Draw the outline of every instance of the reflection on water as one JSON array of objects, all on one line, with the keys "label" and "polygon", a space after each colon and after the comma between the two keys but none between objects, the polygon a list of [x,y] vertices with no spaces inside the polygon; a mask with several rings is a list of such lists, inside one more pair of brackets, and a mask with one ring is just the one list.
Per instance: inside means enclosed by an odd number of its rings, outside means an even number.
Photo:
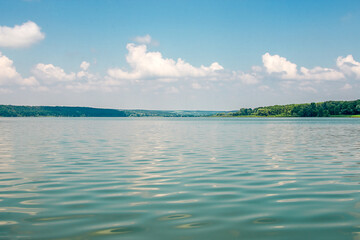
[{"label": "reflection on water", "polygon": [[208,119],[197,118],[187,119],[147,118],[135,119],[123,118],[0,118],[0,239],[194,239],[360,239],[360,119]]}]

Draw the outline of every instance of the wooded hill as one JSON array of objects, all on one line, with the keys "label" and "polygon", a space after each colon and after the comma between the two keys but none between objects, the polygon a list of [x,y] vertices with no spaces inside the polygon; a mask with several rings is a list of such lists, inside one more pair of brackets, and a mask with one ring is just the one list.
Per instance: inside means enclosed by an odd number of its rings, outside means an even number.
[{"label": "wooded hill", "polygon": [[315,103],[296,104],[280,105],[252,108],[242,108],[238,111],[234,112],[217,114],[216,116],[225,117],[235,117],[239,116],[258,117],[315,117],[348,116],[360,115],[360,99],[353,101],[330,101]]},{"label": "wooded hill", "polygon": [[225,112],[215,111],[189,111],[179,110],[173,111],[151,110],[128,110],[108,109],[84,107],[45,106],[26,106],[0,105],[0,117],[205,117],[209,116],[226,117],[324,117],[339,116],[341,117],[360,116],[360,99],[353,101],[330,101],[314,103],[279,105],[253,108],[242,108],[238,111]]},{"label": "wooded hill", "polygon": [[150,110],[129,110],[107,109],[98,108],[82,107],[75,107],[53,106],[24,106],[4,105],[0,105],[0,117],[200,117],[211,116],[216,114],[221,111],[184,111],[180,110],[172,111]]}]

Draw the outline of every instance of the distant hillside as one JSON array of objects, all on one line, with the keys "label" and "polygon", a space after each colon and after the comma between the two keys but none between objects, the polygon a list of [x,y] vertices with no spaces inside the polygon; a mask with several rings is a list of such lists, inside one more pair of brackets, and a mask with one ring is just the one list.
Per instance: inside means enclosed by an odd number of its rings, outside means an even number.
[{"label": "distant hillside", "polygon": [[46,106],[22,106],[4,105],[0,105],[0,116],[5,117],[51,117],[49,116],[56,117],[127,117],[127,114],[123,111],[116,110],[112,109],[104,109],[84,107],[78,107]]},{"label": "distant hillside", "polygon": [[331,101],[316,103],[280,105],[252,108],[242,108],[238,111],[225,112],[215,111],[209,111],[169,110],[165,111],[159,110],[128,110],[108,109],[84,107],[45,106],[26,106],[0,105],[0,117],[206,117],[210,116],[225,117],[329,117],[333,116],[346,117],[355,116],[360,117],[360,100],[356,100],[354,101]]},{"label": "distant hillside", "polygon": [[210,116],[219,113],[218,111],[184,111],[180,110],[174,111],[146,110],[127,110],[107,109],[84,107],[74,107],[52,106],[22,106],[4,105],[0,105],[0,117],[199,117]]},{"label": "distant hillside", "polygon": [[234,112],[228,112],[216,114],[215,116],[224,117],[324,117],[339,116],[348,117],[353,116],[360,117],[360,100],[356,100],[354,101],[330,101],[315,103],[296,104],[282,105],[278,105],[262,107],[252,108],[242,108],[238,111]]}]

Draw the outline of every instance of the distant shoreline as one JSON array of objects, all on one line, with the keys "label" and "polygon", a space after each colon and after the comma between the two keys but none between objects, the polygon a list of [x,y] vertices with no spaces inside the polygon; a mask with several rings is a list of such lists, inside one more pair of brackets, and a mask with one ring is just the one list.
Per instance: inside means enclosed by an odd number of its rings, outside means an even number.
[{"label": "distant shoreline", "polygon": [[[316,117],[308,117],[290,116],[213,116],[211,117],[220,118],[316,118]],[[332,115],[324,117],[326,116],[320,117],[322,118],[360,118],[360,115]]]},{"label": "distant shoreline", "polygon": [[261,107],[253,108],[241,108],[239,111],[227,113],[220,113],[215,115],[218,117],[348,117],[353,117],[357,118],[360,117],[360,98],[359,100],[349,101],[329,101],[316,103],[312,102],[313,103],[296,104],[278,105]]},{"label": "distant shoreline", "polygon": [[172,111],[168,110],[134,110],[112,109],[95,108],[87,107],[77,107],[55,106],[24,106],[4,105],[0,105],[0,117],[204,117],[213,116],[223,111],[203,111],[181,110],[176,110]]},{"label": "distant shoreline", "polygon": [[347,118],[360,118],[360,99],[353,101],[329,101],[317,103],[278,105],[253,108],[242,108],[238,111],[218,111],[184,110],[135,110],[113,109],[82,107],[52,106],[26,106],[4,105],[0,105],[0,117],[227,117],[247,117],[245,118],[254,117],[270,118],[289,117],[324,117]]}]

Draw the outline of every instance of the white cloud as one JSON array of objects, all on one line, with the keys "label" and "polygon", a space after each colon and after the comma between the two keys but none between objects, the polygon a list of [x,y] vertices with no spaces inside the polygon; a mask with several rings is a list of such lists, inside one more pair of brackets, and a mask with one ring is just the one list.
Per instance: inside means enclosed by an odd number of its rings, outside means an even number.
[{"label": "white cloud", "polygon": [[86,71],[79,71],[76,75],[78,79],[84,78],[88,80],[92,80],[96,78],[96,76],[95,75],[90,73]]},{"label": "white cloud", "polygon": [[129,80],[139,79],[143,77],[140,72],[130,72],[124,71],[120,69],[116,68],[112,68],[114,69],[108,69],[108,71],[107,72],[109,76],[116,79]]},{"label": "white cloud", "polygon": [[75,73],[73,73],[67,74],[62,68],[55,66],[51,64],[47,64],[39,63],[33,68],[32,73],[37,77],[40,79],[44,80],[57,81],[71,81],[76,79]]},{"label": "white cloud", "polygon": [[152,39],[150,35],[148,34],[144,36],[138,36],[134,38],[134,41],[140,44],[150,44],[152,41]]},{"label": "white cloud", "polygon": [[293,63],[292,63],[285,58],[278,55],[270,55],[269,53],[265,53],[262,57],[262,59],[264,66],[269,74],[274,73],[278,73],[283,74],[280,76],[284,79],[289,79],[296,78],[297,74],[297,65]]},{"label": "white cloud", "polygon": [[337,65],[346,75],[353,76],[355,75],[356,78],[360,78],[360,63],[354,60],[353,56],[351,55],[349,55],[345,57],[340,56],[338,57],[336,63]]},{"label": "white cloud", "polygon": [[22,79],[22,82],[21,80],[20,85],[27,86],[35,86],[39,85],[39,83],[36,79],[35,77],[31,76],[32,77]]},{"label": "white cloud", "polygon": [[80,68],[84,71],[85,71],[89,68],[90,64],[89,62],[84,61],[80,64]]},{"label": "white cloud", "polygon": [[8,58],[5,56],[0,52],[0,85],[2,85],[16,81],[17,81],[21,80],[21,76],[16,70],[16,69],[13,65],[13,61]]},{"label": "white cloud", "polygon": [[321,81],[336,80],[340,80],[345,78],[343,73],[331,68],[315,67],[312,69],[308,69],[304,67],[300,67],[300,72],[298,73],[297,69],[297,65],[289,61],[285,58],[278,55],[270,55],[269,53],[265,53],[262,57],[265,69],[270,74],[275,73],[279,75],[281,79],[292,80],[316,80]]},{"label": "white cloud", "polygon": [[33,76],[28,78],[23,78],[17,71],[14,65],[12,60],[5,56],[0,52],[0,85],[10,85],[17,84],[23,86],[35,86],[39,85],[39,82]]},{"label": "white cloud", "polygon": [[194,77],[192,78],[210,77],[216,75],[217,71],[222,70],[224,68],[216,62],[207,67],[203,66],[197,68],[179,58],[177,61],[168,58],[164,58],[160,52],[151,52],[147,51],[147,47],[144,45],[136,45],[131,43],[127,45],[128,53],[126,60],[131,68],[131,71],[126,71],[118,68],[110,69],[108,71],[108,75],[113,78],[127,80],[142,79],[157,78],[155,79],[164,78],[179,78]]},{"label": "white cloud", "polygon": [[90,63],[88,62],[84,61],[80,64],[80,68],[83,69],[76,74],[77,78],[82,79],[92,80],[96,79],[96,76],[95,75],[90,73],[87,71],[90,66]]},{"label": "white cloud", "polygon": [[35,23],[31,21],[27,21],[29,22],[26,22],[21,25],[15,25],[13,28],[5,26],[0,26],[0,47],[7,47],[14,48],[27,47],[39,41],[44,39],[45,37],[44,33],[42,33],[40,27]]},{"label": "white cloud", "polygon": [[329,68],[316,67],[312,69],[308,69],[304,67],[301,67],[300,72],[303,74],[297,76],[297,79],[301,79],[318,80],[337,80],[345,78],[344,74],[340,72],[333,69]]},{"label": "white cloud", "polygon": [[79,71],[76,75],[78,78],[82,78],[87,76],[87,72],[85,71]]},{"label": "white cloud", "polygon": [[[157,92],[155,85],[159,85],[163,93],[175,93],[193,89],[241,88],[245,85],[258,85],[253,88],[264,93],[274,91],[276,86],[285,91],[289,89],[313,93],[322,92],[320,85],[323,81],[342,80],[350,76],[356,76],[360,78],[360,64],[350,54],[346,57],[339,57],[336,62],[337,68],[314,67],[310,69],[296,65],[283,57],[266,53],[262,56],[264,66],[254,66],[247,72],[225,70],[219,63],[215,62],[207,66],[196,67],[180,58],[176,59],[166,58],[159,52],[148,50],[147,46],[130,43],[127,47],[128,53],[125,58],[129,69],[110,68],[105,76],[89,73],[90,62],[84,61],[80,63],[80,72],[66,72],[61,67],[50,64],[39,63],[32,68],[32,76],[24,78],[17,72],[12,60],[0,53],[0,84],[6,87],[17,84],[20,89],[26,89],[34,91],[72,91],[76,92],[93,91],[104,91],[108,92],[129,89],[139,89],[144,92]],[[264,85],[275,77],[283,80],[276,85]],[[357,87],[346,84],[338,89],[346,90]]]},{"label": "white cloud", "polygon": [[243,83],[247,85],[251,85],[259,83],[259,79],[258,78],[255,74],[241,73],[239,76],[239,78],[242,82]]}]

